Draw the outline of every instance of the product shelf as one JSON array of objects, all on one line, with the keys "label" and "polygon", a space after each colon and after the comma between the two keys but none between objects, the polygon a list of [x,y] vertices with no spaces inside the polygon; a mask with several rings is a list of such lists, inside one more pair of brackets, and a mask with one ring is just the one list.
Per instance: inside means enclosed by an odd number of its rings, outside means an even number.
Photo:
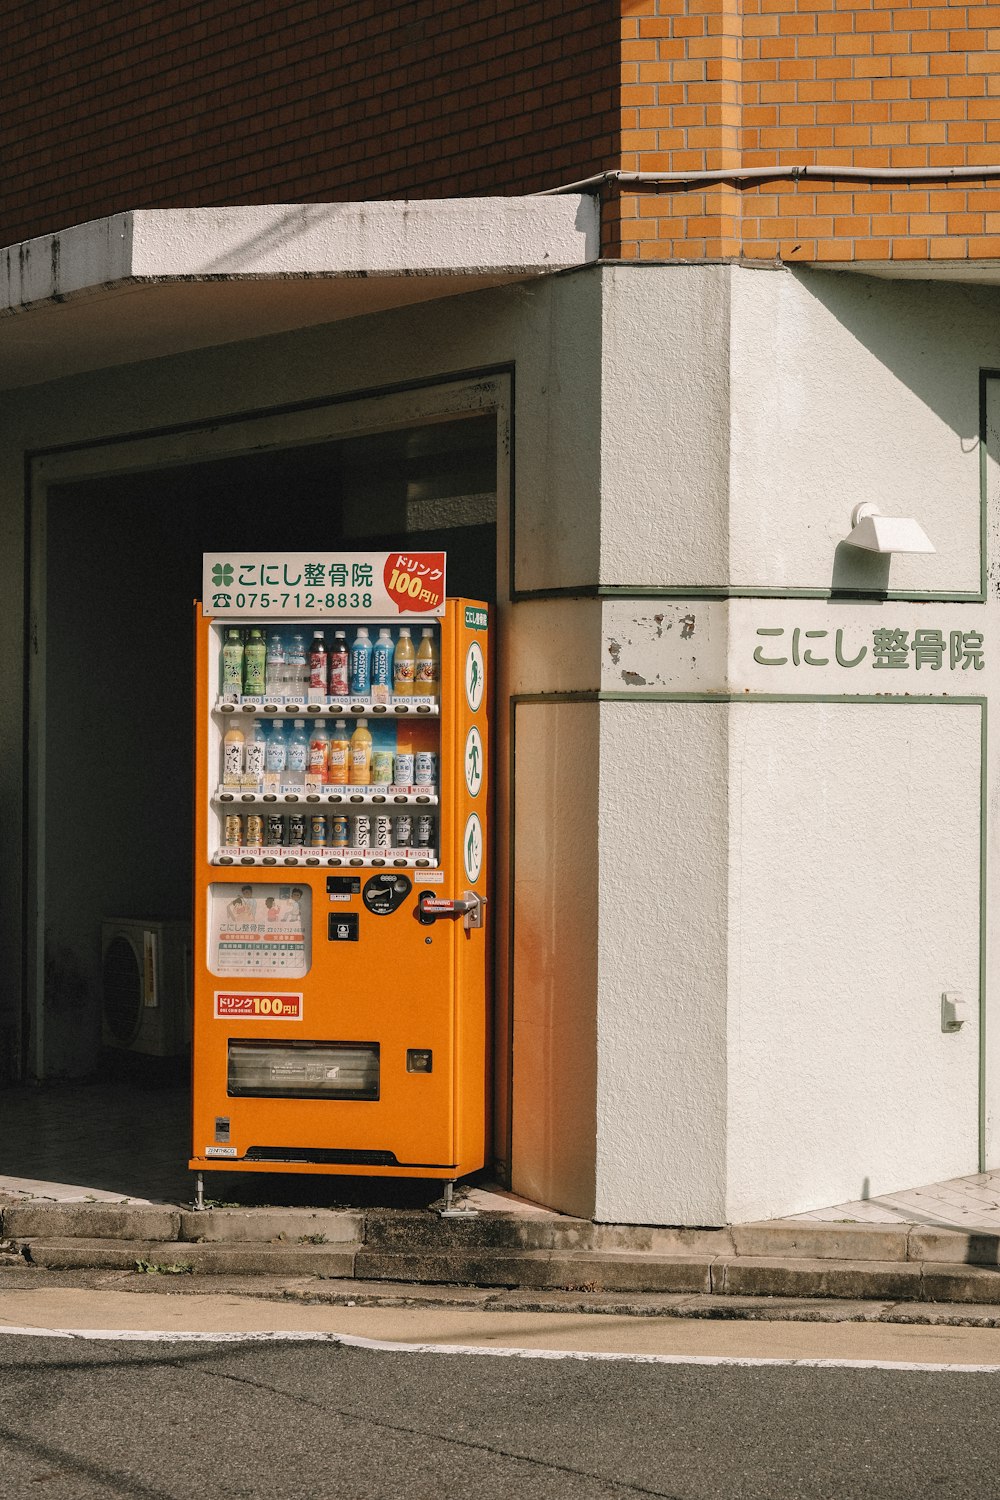
[{"label": "product shelf", "polygon": [[279,852],[274,853],[270,848],[246,847],[217,850],[210,862],[213,866],[232,867],[264,866],[281,868],[329,866],[350,867],[437,868],[438,862],[435,850],[404,848],[388,848],[383,850],[346,848],[335,850],[305,846],[275,846]]},{"label": "product shelf", "polygon": [[243,715],[269,719],[329,717],[362,717],[384,716],[437,717],[440,713],[439,702],[414,697],[383,703],[373,703],[370,698],[324,699],[280,704],[266,699],[244,699],[237,703],[218,699],[212,712],[225,715]]},{"label": "product shelf", "polygon": [[236,788],[219,787],[211,799],[214,805],[230,807],[235,804],[302,805],[332,804],[345,807],[382,806],[417,806],[436,807],[439,802],[436,788],[407,792],[388,786],[384,792],[376,792],[371,789],[347,785],[335,791],[266,792]]}]

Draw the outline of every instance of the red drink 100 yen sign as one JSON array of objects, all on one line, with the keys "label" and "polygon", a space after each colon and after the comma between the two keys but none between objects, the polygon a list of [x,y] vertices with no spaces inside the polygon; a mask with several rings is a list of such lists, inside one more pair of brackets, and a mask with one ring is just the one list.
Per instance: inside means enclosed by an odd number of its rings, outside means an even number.
[{"label": "red drink 100 yen sign", "polygon": [[389,554],[384,566],[384,582],[386,591],[401,612],[427,613],[438,609],[444,599],[445,554],[430,552]]},{"label": "red drink 100 yen sign", "polygon": [[215,992],[215,1018],[270,1019],[300,1020],[302,1015],[302,993],[256,994],[225,992]]}]

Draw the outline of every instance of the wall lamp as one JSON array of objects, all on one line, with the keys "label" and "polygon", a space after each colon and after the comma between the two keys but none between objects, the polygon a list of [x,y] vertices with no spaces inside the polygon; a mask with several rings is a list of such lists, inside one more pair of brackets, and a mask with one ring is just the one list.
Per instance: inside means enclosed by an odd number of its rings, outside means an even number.
[{"label": "wall lamp", "polygon": [[852,531],[845,540],[846,544],[880,554],[903,553],[934,553],[936,549],[918,522],[912,518],[883,516],[876,506],[866,501],[855,506],[852,512]]}]

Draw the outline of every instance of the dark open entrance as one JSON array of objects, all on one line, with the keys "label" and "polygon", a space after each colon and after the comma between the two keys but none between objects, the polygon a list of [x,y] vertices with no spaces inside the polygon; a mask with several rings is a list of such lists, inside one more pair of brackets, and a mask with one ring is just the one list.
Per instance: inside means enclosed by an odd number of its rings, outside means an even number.
[{"label": "dark open entrance", "polygon": [[[41,1075],[48,1080],[101,1080],[114,1060],[114,1100],[126,1098],[129,1071],[143,1089],[159,1081],[142,1052],[105,1046],[101,924],[110,916],[187,922],[191,903],[193,679],[192,604],[201,590],[201,553],[229,549],[236,539],[250,550],[442,548],[448,552],[448,592],[494,601],[496,592],[496,418],[492,412],[334,442],[55,486],[47,494],[43,883],[45,892],[44,1048]],[[22,1158],[5,1169],[30,1178],[53,1172],[56,1163],[32,1161],[29,1140]],[[186,1179],[186,1114],[161,1116],[185,1120],[176,1144],[179,1183]],[[108,1107],[91,1083],[87,1118]],[[133,1173],[121,1191],[138,1193]],[[72,1181],[68,1162],[57,1180]]]}]

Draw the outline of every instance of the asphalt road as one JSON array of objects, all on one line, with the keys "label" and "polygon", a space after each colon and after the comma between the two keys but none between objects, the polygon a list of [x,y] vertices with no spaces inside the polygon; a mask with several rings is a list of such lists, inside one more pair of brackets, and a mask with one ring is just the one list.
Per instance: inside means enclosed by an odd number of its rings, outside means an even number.
[{"label": "asphalt road", "polygon": [[38,1495],[66,1500],[118,1495],[137,1500],[348,1497],[357,1500],[582,1500],[639,1495],[757,1500],[992,1496],[999,1494],[1000,1374],[866,1369],[762,1368],[389,1352],[324,1343],[149,1343],[0,1335],[0,1468],[5,1496]]}]

